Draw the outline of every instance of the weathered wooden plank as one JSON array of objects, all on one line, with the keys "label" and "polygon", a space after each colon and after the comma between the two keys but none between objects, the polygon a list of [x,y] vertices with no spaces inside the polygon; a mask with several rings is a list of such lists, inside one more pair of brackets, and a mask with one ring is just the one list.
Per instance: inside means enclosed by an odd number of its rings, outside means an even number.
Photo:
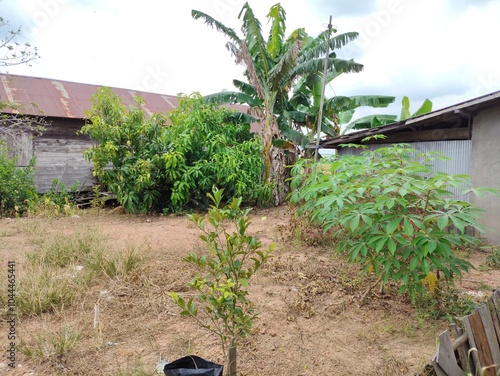
[{"label": "weathered wooden plank", "polygon": [[500,290],[496,290],[495,292],[494,290],[492,297],[489,299],[488,304],[492,317],[498,342],[500,343]]},{"label": "weathered wooden plank", "polygon": [[496,371],[500,371],[500,343],[498,342],[491,314],[488,305],[484,304],[477,308],[483,325],[489,350],[490,350],[492,362],[487,365],[495,365],[493,375],[496,375]]},{"label": "weathered wooden plank", "polygon": [[458,336],[452,343],[453,349],[456,350],[464,345],[468,343],[468,337],[467,333],[463,333],[459,335],[453,331],[452,329],[452,333],[456,336],[458,335]]},{"label": "weathered wooden plank", "polygon": [[448,331],[443,331],[439,336],[439,343],[437,353],[434,361],[441,369],[447,376],[466,376],[462,369],[461,370],[457,363],[451,341],[449,336]]},{"label": "weathered wooden plank", "polygon": [[46,166],[38,166],[35,175],[35,182],[38,193],[44,193],[50,191],[54,179],[58,179],[58,181],[63,182],[68,190],[74,183],[78,182],[79,190],[83,192],[87,191],[91,191],[93,185],[98,184],[96,177],[93,176],[92,171],[92,165],[80,166],[58,165]]},{"label": "weathered wooden plank", "polygon": [[495,363],[493,357],[490,340],[491,336],[488,332],[489,330],[493,330],[493,327],[489,328],[484,326],[486,325],[482,322],[486,315],[480,313],[486,310],[488,316],[489,312],[485,305],[483,304],[474,312],[468,316],[472,332],[468,335],[474,337],[475,342],[481,367],[481,374],[484,376],[495,376],[495,372],[493,368],[487,368]]},{"label": "weathered wooden plank", "polygon": [[15,165],[18,167],[27,167],[29,164],[33,156],[33,136],[31,132],[3,132],[0,128],[0,146],[5,143],[10,157],[15,159]]},{"label": "weathered wooden plank", "polygon": [[453,322],[450,326],[452,334],[455,336],[455,340],[452,343],[452,348],[458,352],[459,359],[460,361],[460,365],[463,371],[469,372],[470,370],[467,354],[468,347],[465,345],[469,343],[467,342],[468,337],[467,333],[463,333],[463,330],[454,323]]},{"label": "weathered wooden plank", "polygon": [[472,331],[470,321],[468,316],[464,316],[462,320],[465,330],[468,334],[469,352],[468,356],[470,368],[472,374],[475,374],[476,369],[480,369],[481,367],[478,356],[478,354],[474,337],[471,335]]},{"label": "weathered wooden plank", "polygon": [[387,134],[388,138],[382,142],[389,142],[393,143],[400,142],[431,141],[435,141],[437,136],[440,141],[445,140],[469,140],[469,132],[468,128],[450,128],[446,129],[442,129],[422,130],[406,132],[402,132],[395,134]]},{"label": "weathered wooden plank", "polygon": [[38,193],[45,193],[51,190],[54,179],[64,183],[67,188],[78,182],[79,191],[91,191],[93,185],[97,184],[97,180],[92,173],[93,167],[92,163],[86,160],[83,155],[83,151],[92,146],[91,140],[82,140],[59,138],[44,137],[42,136],[35,141],[34,153],[36,157],[36,163],[35,182]]},{"label": "weathered wooden plank", "polygon": [[[448,376],[441,368],[436,362],[436,356],[434,356],[431,362],[433,366],[435,373],[436,371],[437,376]],[[439,350],[439,343],[438,345],[438,352]]]}]

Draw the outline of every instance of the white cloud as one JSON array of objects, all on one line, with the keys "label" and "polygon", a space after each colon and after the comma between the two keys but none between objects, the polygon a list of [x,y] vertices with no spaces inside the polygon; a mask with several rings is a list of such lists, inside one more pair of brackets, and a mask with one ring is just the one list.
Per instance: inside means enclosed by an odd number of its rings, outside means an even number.
[{"label": "white cloud", "polygon": [[[237,17],[244,0],[187,0],[180,2],[145,0],[139,2],[112,0],[103,1],[41,0],[2,0],[0,5],[6,18],[22,24],[26,38],[39,48],[42,58],[32,67],[13,67],[8,70],[14,73],[172,94],[196,91],[207,94],[225,89],[232,90],[232,78],[242,78],[243,67],[235,65],[230,53],[224,47],[226,40],[223,35],[191,17],[192,8],[204,11],[239,32],[240,22]],[[497,20],[500,13],[500,3],[495,1],[461,2],[455,3],[448,0],[380,0],[364,7],[353,1],[334,4],[320,0],[305,2],[297,0],[283,0],[282,4],[287,13],[287,32],[303,26],[309,34],[315,35],[326,27],[329,15],[333,14],[338,32],[357,31],[361,34],[358,42],[348,46],[340,55],[345,58],[354,58],[365,65],[364,73],[346,75],[335,80],[332,86],[337,95],[370,94],[406,95],[417,105],[426,97],[432,98],[437,108],[500,89],[500,74],[498,70],[498,52],[492,41],[500,32]],[[267,31],[265,15],[274,2],[253,1],[251,5]]]}]

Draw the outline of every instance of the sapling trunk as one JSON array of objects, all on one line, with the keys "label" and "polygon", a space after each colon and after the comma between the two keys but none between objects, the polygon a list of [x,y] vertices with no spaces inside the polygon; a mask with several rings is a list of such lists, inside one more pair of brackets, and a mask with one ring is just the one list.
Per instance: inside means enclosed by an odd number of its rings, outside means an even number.
[{"label": "sapling trunk", "polygon": [[228,376],[236,376],[237,374],[237,353],[236,346],[232,345],[229,349],[228,364]]}]

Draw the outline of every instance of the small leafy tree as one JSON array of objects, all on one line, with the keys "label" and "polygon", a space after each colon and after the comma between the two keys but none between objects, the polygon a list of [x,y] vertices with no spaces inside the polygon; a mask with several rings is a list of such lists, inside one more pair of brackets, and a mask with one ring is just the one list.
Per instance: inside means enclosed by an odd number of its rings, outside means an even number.
[{"label": "small leafy tree", "polygon": [[[0,99],[0,144],[0,217],[24,214],[28,209],[30,201],[37,198],[34,180],[34,158],[28,166],[23,168],[16,167],[16,159],[11,156],[17,152],[19,135],[23,132],[30,132],[34,134],[39,134],[44,130],[45,120],[40,117],[22,115],[26,106],[12,101],[5,101]],[[39,58],[38,49],[28,44],[17,42],[21,35],[21,28],[5,31],[1,28],[9,27],[9,23],[6,19],[0,16],[0,68],[24,64],[30,65],[31,62]]]},{"label": "small leafy tree", "polygon": [[[449,187],[467,187],[471,183],[467,175],[451,175],[443,173],[432,173],[429,163],[436,155],[422,154],[420,162],[411,156],[412,149],[407,145],[395,145],[390,147],[365,152],[358,156],[336,156],[327,163],[311,164],[304,162],[294,167],[293,185],[296,189],[290,200],[299,205],[298,214],[308,214],[311,221],[323,226],[325,232],[330,231],[337,241],[337,251],[343,254],[351,261],[363,265],[365,274],[373,272],[378,278],[377,282],[397,281],[400,285],[399,294],[407,292],[414,303],[417,292],[424,292],[423,282],[430,272],[436,270],[448,280],[470,268],[471,264],[455,255],[454,248],[478,243],[476,238],[467,234],[466,227],[482,230],[476,221],[479,211],[467,203],[456,199],[450,191]],[[304,177],[301,172],[307,166],[312,172]]]},{"label": "small leafy tree", "polygon": [[206,194],[214,185],[225,188],[228,197],[241,196],[246,203],[265,202],[270,195],[270,189],[263,182],[264,161],[261,154],[261,144],[250,132],[250,125],[234,121],[233,112],[226,108],[205,103],[199,94],[181,97],[177,108],[171,111],[168,115],[157,113],[147,117],[140,106],[145,103],[137,97],[135,106],[127,108],[122,104],[121,99],[108,88],[100,88],[93,97],[93,105],[88,115],[90,122],[82,128],[82,132],[98,142],[95,146],[85,151],[85,156],[93,162],[96,175],[103,184],[116,195],[119,202],[128,212],[140,212],[169,210],[178,211],[187,206],[207,207]]},{"label": "small leafy tree", "polygon": [[[38,134],[42,133],[47,122],[42,116],[32,116],[28,117],[21,114],[29,112],[33,113],[32,109],[38,106],[34,103],[25,103],[21,104],[13,101],[7,101],[0,99],[0,109],[2,112],[0,115],[0,138],[7,139],[11,141],[14,147],[16,147],[16,137],[21,132],[29,131]],[[32,47],[31,44],[18,42],[21,37],[21,28],[4,31],[3,28],[8,27],[9,23],[6,19],[0,16],[0,70],[6,67],[26,64],[30,67],[32,62],[40,58],[37,47]]]},{"label": "small leafy tree", "polygon": [[[262,243],[256,237],[248,235],[247,231],[251,221],[248,215],[251,209],[240,209],[241,198],[234,198],[226,207],[221,207],[223,190],[214,189],[213,194],[208,194],[213,203],[207,215],[203,216],[195,214],[189,216],[190,220],[205,233],[200,236],[207,248],[208,254],[204,255],[190,254],[184,261],[196,265],[204,274],[198,274],[188,285],[197,292],[197,299],[186,300],[176,293],[171,293],[173,300],[182,309],[181,314],[194,318],[200,326],[217,335],[221,342],[223,354],[227,359],[227,350],[236,347],[238,340],[245,337],[251,333],[252,326],[258,314],[253,304],[248,298],[248,290],[251,278],[271,256],[273,245],[262,251]],[[229,359],[229,364],[234,363],[236,359]]]}]

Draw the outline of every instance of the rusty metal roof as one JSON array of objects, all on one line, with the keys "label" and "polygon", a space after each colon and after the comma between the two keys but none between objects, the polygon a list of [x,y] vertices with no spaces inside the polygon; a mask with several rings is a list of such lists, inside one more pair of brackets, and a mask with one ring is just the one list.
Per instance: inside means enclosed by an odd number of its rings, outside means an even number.
[{"label": "rusty metal roof", "polygon": [[[91,108],[90,98],[100,86],[66,81],[9,74],[0,74],[0,101],[14,101],[22,106],[22,112],[26,115],[39,115],[52,117],[85,119],[85,112]],[[176,107],[178,102],[176,96],[166,95],[116,88],[111,88],[122,100],[125,106],[134,104],[134,96],[141,96],[146,102],[144,109],[149,115],[158,112],[164,113]]]}]

